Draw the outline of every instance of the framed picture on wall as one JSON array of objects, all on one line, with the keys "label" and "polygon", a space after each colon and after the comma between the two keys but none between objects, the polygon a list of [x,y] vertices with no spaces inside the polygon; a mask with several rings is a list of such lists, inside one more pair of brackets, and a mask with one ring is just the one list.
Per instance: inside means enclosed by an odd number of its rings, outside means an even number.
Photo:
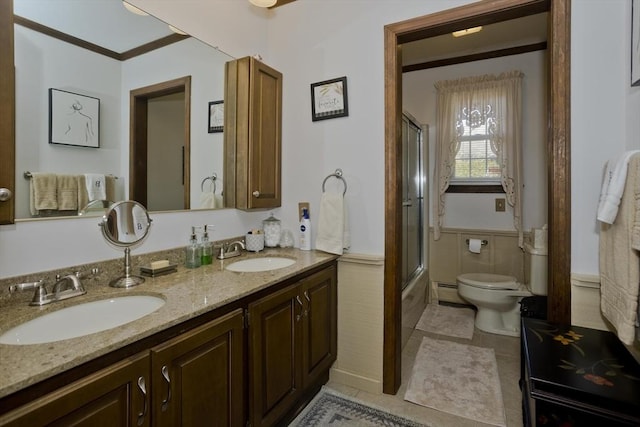
[{"label": "framed picture on wall", "polygon": [[213,101],[209,103],[209,112],[208,129],[208,133],[214,133],[223,132],[224,120],[224,105],[223,101]]},{"label": "framed picture on wall", "polygon": [[100,134],[99,125],[100,102],[97,98],[57,89],[49,88],[49,143],[85,147],[99,148],[99,138]]},{"label": "framed picture on wall", "polygon": [[316,121],[321,120],[348,116],[347,77],[342,77],[311,84],[312,112],[312,121]]},{"label": "framed picture on wall", "polygon": [[632,0],[632,26],[631,49],[631,86],[640,86],[640,0]]}]

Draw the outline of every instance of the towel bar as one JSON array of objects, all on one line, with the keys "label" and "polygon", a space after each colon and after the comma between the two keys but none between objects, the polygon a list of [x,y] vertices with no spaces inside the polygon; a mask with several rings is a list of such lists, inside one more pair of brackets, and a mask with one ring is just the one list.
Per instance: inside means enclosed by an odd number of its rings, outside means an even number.
[{"label": "towel bar", "polygon": [[346,193],[347,189],[347,184],[346,180],[342,177],[343,172],[339,167],[334,173],[327,176],[324,180],[322,184],[322,190],[324,193],[325,189],[325,185],[328,179],[332,177],[336,178],[342,181],[344,186],[343,197]]},{"label": "towel bar", "polygon": [[[29,171],[25,171],[23,174],[23,175],[25,179],[29,179],[33,177],[32,173]],[[114,175],[110,174],[106,176],[110,176],[114,178],[114,179],[118,179],[118,177]]]}]

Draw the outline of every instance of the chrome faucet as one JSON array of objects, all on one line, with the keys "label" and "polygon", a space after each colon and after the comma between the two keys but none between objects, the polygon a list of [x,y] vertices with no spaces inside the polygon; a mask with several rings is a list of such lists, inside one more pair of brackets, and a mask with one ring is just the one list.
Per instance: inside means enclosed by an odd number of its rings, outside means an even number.
[{"label": "chrome faucet", "polygon": [[240,256],[241,255],[241,251],[245,249],[245,245],[243,241],[239,240],[228,243],[224,243],[220,246],[220,250],[217,256],[218,259],[225,259],[233,257]]},{"label": "chrome faucet", "polygon": [[99,269],[92,269],[89,274],[77,272],[60,277],[58,274],[56,277],[56,281],[53,286],[52,291],[48,293],[43,279],[35,282],[28,282],[9,286],[9,292],[12,293],[20,291],[35,290],[33,298],[29,305],[36,306],[41,306],[52,302],[59,301],[86,294],[86,291],[81,281],[82,278],[98,274]]}]

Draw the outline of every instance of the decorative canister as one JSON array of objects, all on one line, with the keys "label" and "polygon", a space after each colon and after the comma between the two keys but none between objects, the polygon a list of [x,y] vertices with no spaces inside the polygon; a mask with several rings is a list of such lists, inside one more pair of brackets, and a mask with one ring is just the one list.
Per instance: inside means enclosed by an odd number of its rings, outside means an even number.
[{"label": "decorative canister", "polygon": [[271,213],[271,216],[263,221],[263,230],[264,234],[265,246],[270,247],[277,247],[280,241],[281,231],[281,221],[273,216]]}]

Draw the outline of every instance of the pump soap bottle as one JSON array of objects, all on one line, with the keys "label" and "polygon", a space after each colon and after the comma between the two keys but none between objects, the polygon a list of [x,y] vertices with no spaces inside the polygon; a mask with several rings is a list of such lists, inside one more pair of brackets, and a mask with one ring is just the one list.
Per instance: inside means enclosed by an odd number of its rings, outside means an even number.
[{"label": "pump soap bottle", "polygon": [[212,263],[213,255],[213,248],[212,243],[209,239],[208,230],[209,225],[204,225],[204,233],[202,237],[201,245],[201,265],[207,265]]},{"label": "pump soap bottle", "polygon": [[300,222],[300,250],[311,250],[311,225],[307,208],[303,208],[303,213],[302,218]]},{"label": "pump soap bottle", "polygon": [[185,249],[185,267],[190,268],[198,268],[201,264],[201,249],[198,243],[195,230],[195,227],[192,227],[192,233],[189,241],[189,245]]}]

